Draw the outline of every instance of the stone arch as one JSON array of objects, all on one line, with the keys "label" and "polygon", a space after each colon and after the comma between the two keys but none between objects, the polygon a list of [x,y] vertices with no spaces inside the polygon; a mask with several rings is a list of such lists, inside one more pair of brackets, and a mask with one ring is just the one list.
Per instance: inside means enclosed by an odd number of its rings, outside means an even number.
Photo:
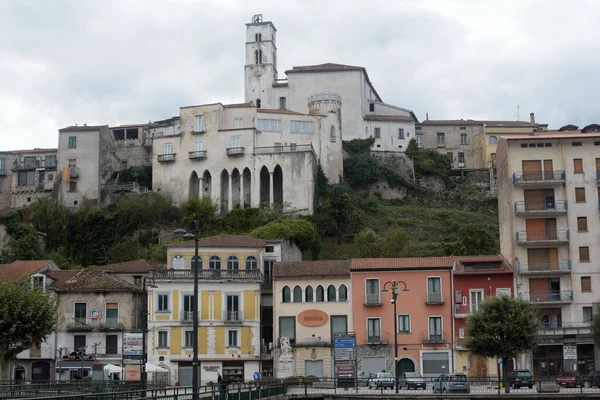
[{"label": "stone arch", "polygon": [[305,289],[305,301],[308,302],[313,302],[314,300],[314,291],[311,285],[308,285]]},{"label": "stone arch", "polygon": [[256,100],[256,106],[257,108],[261,108],[261,100],[260,98]]},{"label": "stone arch", "polygon": [[283,287],[282,292],[282,302],[285,303],[291,303],[291,290],[287,285]]},{"label": "stone arch", "polygon": [[302,288],[298,285],[296,285],[293,290],[293,302],[296,303],[302,302]]},{"label": "stone arch", "polygon": [[342,284],[341,284],[338,289],[338,300],[341,301],[347,301],[348,299],[348,290],[346,285]]},{"label": "stone arch", "polygon": [[199,197],[200,189],[200,180],[195,170],[190,174],[189,181],[189,189],[188,198],[191,199],[196,199]]},{"label": "stone arch", "polygon": [[399,376],[401,373],[406,372],[415,372],[415,361],[410,358],[405,357],[401,357],[396,363],[396,376]]},{"label": "stone arch", "polygon": [[281,167],[277,164],[274,169],[272,178],[273,180],[273,203],[279,206],[283,206],[283,173]]},{"label": "stone arch", "polygon": [[27,380],[26,371],[25,367],[22,365],[16,365],[14,368],[14,380],[18,382],[22,381]]},{"label": "stone arch", "polygon": [[251,180],[251,173],[249,168],[245,168],[243,171],[242,177],[242,181],[243,193],[242,192],[243,205],[247,207],[250,207],[252,203],[251,202],[252,185]]},{"label": "stone arch", "polygon": [[205,170],[202,176],[202,197],[205,198],[212,198],[212,178],[210,172],[207,170]]},{"label": "stone arch", "polygon": [[229,209],[229,189],[230,177],[228,172],[225,168],[221,173],[220,180],[220,211],[225,214]]},{"label": "stone arch", "polygon": [[328,286],[327,291],[327,301],[329,302],[333,302],[337,301],[336,291],[336,287],[332,284]]},{"label": "stone arch", "polygon": [[242,197],[241,188],[241,177],[238,169],[234,168],[230,176],[232,189],[231,193],[232,199],[232,208],[240,207],[241,203],[241,195]]},{"label": "stone arch", "polygon": [[260,206],[270,203],[270,195],[271,177],[269,172],[266,166],[263,166],[260,171]]}]

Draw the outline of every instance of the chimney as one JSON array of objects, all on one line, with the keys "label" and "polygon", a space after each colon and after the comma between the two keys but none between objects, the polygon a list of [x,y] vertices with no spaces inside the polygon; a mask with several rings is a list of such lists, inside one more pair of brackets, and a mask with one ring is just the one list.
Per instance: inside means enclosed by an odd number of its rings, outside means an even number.
[{"label": "chimney", "polygon": [[530,114],[530,122],[533,124],[535,124],[535,115],[532,111]]},{"label": "chimney", "polygon": [[429,120],[429,117],[427,112],[426,115],[426,120]]}]

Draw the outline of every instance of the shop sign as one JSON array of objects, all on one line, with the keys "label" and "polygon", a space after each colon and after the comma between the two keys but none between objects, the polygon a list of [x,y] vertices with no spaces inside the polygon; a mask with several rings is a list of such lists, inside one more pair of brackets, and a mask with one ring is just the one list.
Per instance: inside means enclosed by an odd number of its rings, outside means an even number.
[{"label": "shop sign", "polygon": [[143,355],[143,333],[123,333],[123,356],[139,355]]},{"label": "shop sign", "polygon": [[141,365],[125,365],[125,380],[128,381],[140,381],[141,379]]},{"label": "shop sign", "polygon": [[324,325],[328,320],[328,316],[324,311],[318,310],[313,309],[311,310],[306,310],[302,312],[298,315],[298,321],[303,325],[309,327],[316,327]]},{"label": "shop sign", "polygon": [[101,319],[101,314],[102,316],[101,310],[91,310],[91,319]]},{"label": "shop sign", "polygon": [[577,346],[575,345],[564,345],[563,348],[564,359],[567,360],[577,360]]}]

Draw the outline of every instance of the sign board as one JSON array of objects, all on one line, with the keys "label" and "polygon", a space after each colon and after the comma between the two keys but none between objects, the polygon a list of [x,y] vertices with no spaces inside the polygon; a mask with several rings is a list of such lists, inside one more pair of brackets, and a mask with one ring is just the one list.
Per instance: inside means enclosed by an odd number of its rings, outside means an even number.
[{"label": "sign board", "polygon": [[101,314],[102,316],[101,310],[91,310],[91,319],[101,319]]},{"label": "sign board", "polygon": [[125,365],[125,380],[128,381],[140,381],[141,379],[141,365]]},{"label": "sign board", "polygon": [[577,360],[577,346],[575,345],[565,345],[567,344],[563,345],[563,349],[564,359],[567,360]]},{"label": "sign board", "polygon": [[306,310],[302,312],[298,315],[298,322],[305,326],[310,327],[316,327],[324,325],[328,321],[329,317],[325,312],[318,310]]},{"label": "sign board", "polygon": [[143,333],[123,333],[123,356],[144,355],[143,342]]},{"label": "sign board", "polygon": [[257,381],[261,380],[262,378],[262,376],[260,372],[254,372],[253,377],[254,380]]},{"label": "sign board", "polygon": [[356,362],[357,358],[356,347],[356,338],[355,333],[334,333],[334,355],[335,375],[338,379],[338,387],[350,387],[354,386],[354,380],[356,377]]},{"label": "sign board", "polygon": [[502,357],[499,357],[497,360],[497,362],[500,366],[503,362],[503,361]]}]

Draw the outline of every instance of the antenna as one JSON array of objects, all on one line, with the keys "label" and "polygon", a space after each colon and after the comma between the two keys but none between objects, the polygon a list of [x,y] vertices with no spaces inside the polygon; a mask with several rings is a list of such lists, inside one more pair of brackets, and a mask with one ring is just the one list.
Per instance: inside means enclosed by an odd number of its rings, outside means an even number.
[{"label": "antenna", "polygon": [[517,121],[521,120],[520,119],[520,105],[517,105],[516,120]]}]

